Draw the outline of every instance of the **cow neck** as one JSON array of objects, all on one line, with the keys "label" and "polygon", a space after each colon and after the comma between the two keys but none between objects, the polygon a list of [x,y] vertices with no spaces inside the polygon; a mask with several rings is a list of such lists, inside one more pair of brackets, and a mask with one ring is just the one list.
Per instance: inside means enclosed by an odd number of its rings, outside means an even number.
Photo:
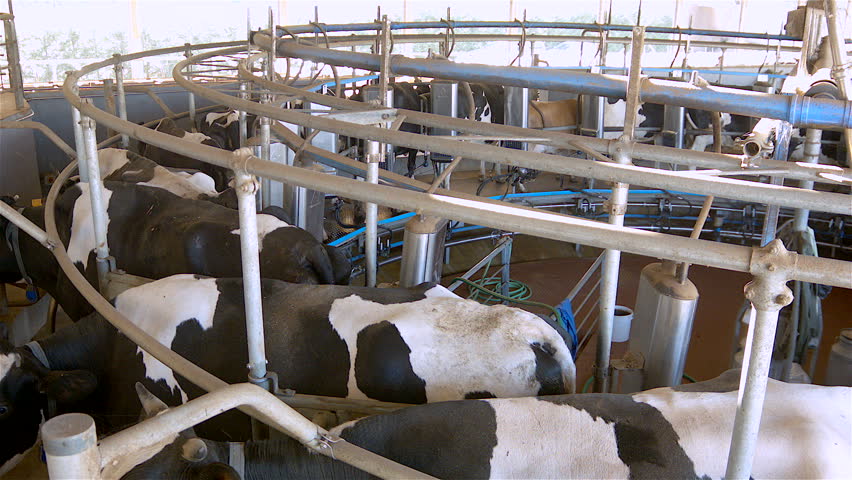
[{"label": "cow neck", "polygon": [[[31,341],[24,345],[32,354],[35,359],[42,364],[45,370],[50,370],[51,366],[44,350],[37,341]],[[43,411],[45,418],[49,419],[54,417],[57,412],[56,400],[48,396],[46,406],[46,412]]]},{"label": "cow neck", "polygon": [[61,329],[49,337],[39,342],[51,369],[55,371],[66,370],[87,370],[101,378],[104,369],[110,365],[109,356],[110,352],[108,348],[112,343],[110,339],[115,336],[116,330],[97,314],[93,314],[78,321],[72,325]]},{"label": "cow neck", "polygon": [[[9,221],[6,226],[5,233],[5,238],[9,249],[13,252],[17,265],[19,271],[27,285],[27,296],[30,297],[30,292],[35,290],[33,282],[27,271],[21,255],[19,240],[19,236],[20,228],[13,222]],[[23,213],[23,207],[17,211]]]}]

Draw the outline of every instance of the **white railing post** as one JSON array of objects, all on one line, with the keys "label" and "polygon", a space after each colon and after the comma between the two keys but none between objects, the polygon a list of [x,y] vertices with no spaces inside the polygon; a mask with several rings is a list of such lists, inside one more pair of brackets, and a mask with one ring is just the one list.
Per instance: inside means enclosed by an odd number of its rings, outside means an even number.
[{"label": "white railing post", "polygon": [[267,376],[262,305],[261,284],[256,209],[256,194],[260,185],[254,176],[247,173],[240,165],[252,153],[247,149],[241,149],[234,152],[235,169],[235,187],[238,200],[241,254],[248,349],[249,382],[256,384],[266,384],[268,380]]},{"label": "white railing post", "polygon": [[92,211],[92,219],[95,238],[95,245],[99,290],[105,292],[108,280],[108,273],[110,269],[110,256],[107,235],[107,206],[104,202],[104,188],[100,174],[95,121],[88,117],[82,116],[81,121],[82,131],[85,148],[85,160],[87,165],[89,193]]},{"label": "white railing post", "polygon": [[41,435],[50,480],[70,480],[89,479],[96,480],[100,479],[100,457],[97,444],[97,439],[94,420],[89,415],[78,413],[71,413],[54,417],[41,426]]},{"label": "white railing post", "polygon": [[[117,91],[117,106],[119,117],[123,120],[127,120],[127,114],[126,97],[124,84],[123,63],[118,60],[114,66],[116,87]],[[121,146],[125,149],[129,147],[129,136],[126,134],[121,134]],[[114,57],[117,61],[121,55],[115,53]],[[193,95],[190,91],[190,98]]]}]

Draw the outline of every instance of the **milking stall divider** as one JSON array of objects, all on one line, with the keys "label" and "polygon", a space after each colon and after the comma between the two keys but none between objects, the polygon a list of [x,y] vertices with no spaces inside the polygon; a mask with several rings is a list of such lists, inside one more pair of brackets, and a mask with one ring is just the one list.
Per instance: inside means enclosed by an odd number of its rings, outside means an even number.
[{"label": "milking stall divider", "polygon": [[[170,368],[210,393],[98,442],[91,417],[78,414],[62,415],[45,423],[42,433],[51,478],[109,478],[121,455],[156,445],[168,436],[234,407],[317,451],[383,478],[432,478],[333,437],[290,407],[342,409],[365,413],[387,412],[402,405],[300,395],[275,396],[275,374],[266,370],[261,302],[256,211],[257,176],[294,186],[331,193],[367,203],[366,241],[367,285],[376,284],[376,204],[414,212],[421,218],[438,217],[606,249],[603,260],[595,391],[607,391],[610,347],[620,251],[753,274],[754,279],[744,289],[756,312],[749,329],[726,479],[748,479],[757,439],[779,309],[794,300],[785,282],[793,280],[852,288],[852,263],[788,252],[778,239],[760,247],[747,247],[623,227],[629,183],[796,209],[797,224],[806,223],[809,210],[852,215],[849,195],[812,191],[813,183],[844,183],[852,177],[850,168],[756,159],[745,155],[716,154],[634,143],[632,135],[640,100],[775,119],[811,129],[852,127],[852,102],[791,95],[776,95],[650,79],[640,76],[645,32],[779,40],[800,40],[788,36],[702,30],[594,25],[594,30],[632,30],[632,54],[629,79],[590,73],[522,67],[497,67],[391,55],[392,44],[434,38],[449,40],[450,29],[483,27],[581,29],[590,25],[535,22],[389,22],[386,17],[374,23],[275,27],[270,10],[268,30],[250,33],[250,41],[176,47],[116,56],[69,73],[62,89],[72,108],[77,152],[55,139],[74,161],[55,180],[46,201],[45,232],[0,201],[0,213],[53,252],[62,270],[94,308],[125,335]],[[60,186],[79,168],[81,179],[90,183],[100,289],[121,276],[110,263],[97,149],[118,142],[126,148],[131,138],[234,171],[239,210],[249,356],[249,384],[229,385],[170,350],[122,316],[76,269],[59,239],[54,209]],[[409,75],[626,98],[625,135],[613,140],[493,124],[393,108],[382,94],[376,104],[360,103],[295,87],[276,80],[275,57],[287,57],[379,72],[380,91],[386,91],[391,75]],[[190,118],[196,116],[194,94],[240,111],[241,148],[234,152],[192,143],[127,121],[122,64],[147,57],[175,53],[187,55],[173,70],[174,81],[190,92]],[[439,187],[462,158],[614,182],[608,224],[534,209]],[[387,151],[383,144],[409,147],[451,156],[453,160],[431,186],[378,168]],[[583,151],[595,160],[564,157],[397,131],[403,121],[471,136],[511,139]],[[304,139],[278,122],[367,140],[367,165],[311,144],[314,134]],[[118,118],[79,97],[79,78],[106,67],[114,67]],[[299,154],[365,177],[366,182],[270,161],[272,136]],[[800,181],[803,189],[724,178],[718,175],[763,174]],[[241,87],[236,97],[192,79],[228,78],[222,72],[235,71]],[[246,112],[260,117],[260,157],[247,147]],[[837,25],[835,0],[824,2],[834,48],[844,45]],[[631,165],[633,158],[689,166],[689,171],[667,171]],[[280,107],[293,99],[329,108],[302,113]],[[447,28],[447,35],[392,35],[393,30]],[[380,55],[337,50],[330,47],[375,44]],[[96,122],[120,134],[98,145],[95,134]],[[837,68],[835,77],[845,95],[850,91],[844,69]],[[364,31],[377,35],[335,36],[328,33]],[[846,65],[845,52],[837,52],[835,65]],[[259,77],[253,64],[265,60]],[[39,128],[31,122],[16,128]],[[315,42],[306,43],[305,35],[313,35]],[[260,93],[261,103],[249,99]],[[192,50],[215,50],[193,55]],[[333,67],[336,85],[341,80]]]}]

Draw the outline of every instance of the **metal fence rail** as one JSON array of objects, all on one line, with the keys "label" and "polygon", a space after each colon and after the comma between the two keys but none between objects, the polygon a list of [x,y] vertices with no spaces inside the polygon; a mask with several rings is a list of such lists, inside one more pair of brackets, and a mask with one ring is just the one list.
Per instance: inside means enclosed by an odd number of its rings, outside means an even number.
[{"label": "metal fence rail", "polygon": [[[263,161],[244,149],[232,153],[203,145],[193,144],[162,133],[151,131],[103,111],[81,100],[76,87],[81,76],[104,67],[157,53],[173,53],[185,47],[120,56],[84,67],[68,76],[62,89],[67,99],[86,121],[91,119],[129,137],[215,165],[235,170],[244,197],[255,194],[255,175],[358,200],[553,239],[751,273],[756,279],[745,290],[758,312],[754,336],[740,393],[743,401],[738,411],[729,475],[740,477],[744,471],[747,478],[753,439],[751,436],[758,423],[766,379],[764,367],[768,347],[771,353],[772,331],[777,311],[792,299],[784,283],[792,279],[852,288],[852,263],[788,253],[778,241],[758,249],[643,231],[490,201],[441,194],[440,190],[431,194],[332,176],[282,164]],[[714,178],[670,176],[637,167],[575,161],[566,169],[555,157],[512,151],[512,156],[498,148],[459,144],[448,139],[420,139],[387,129],[382,130],[331,119],[289,112],[268,105],[260,105],[195,85],[182,74],[193,62],[241,49],[223,50],[214,54],[194,55],[174,68],[175,80],[192,93],[264,117],[395,145],[437,147],[431,150],[508,164],[610,180],[669,186],[682,190],[845,214],[852,212],[848,196]],[[68,178],[73,165],[61,174],[48,198],[46,213],[47,234],[62,269],[97,310],[136,343],[181,375],[205,389],[214,391],[225,383],[170,351],[133,325],[92,288],[70,261],[59,241],[53,210],[59,186]],[[779,115],[782,113],[795,122],[844,127],[852,124],[852,105],[849,102],[809,103],[796,99],[783,99],[785,111],[778,113],[781,100],[772,100],[773,107]],[[402,65],[419,65],[435,76],[477,78],[483,71],[481,67],[404,61],[397,57],[382,70],[385,76]],[[366,57],[334,51],[317,52],[319,49],[282,41],[284,52],[298,52],[314,58],[355,65]],[[550,77],[537,74],[525,77],[514,67],[494,67],[488,70],[491,80],[504,84],[518,83],[520,77],[531,86],[549,88],[545,80]],[[336,457],[380,476],[400,472],[391,461],[374,458],[367,466],[341,450],[333,450]],[[732,100],[742,100],[743,95],[710,89],[702,94],[699,105],[725,110]],[[498,126],[474,126],[472,121],[458,129],[480,132],[503,133]],[[97,171],[97,154],[78,150],[81,162],[88,160],[90,173]],[[240,208],[241,226],[257,221],[247,203]],[[286,431],[287,427],[277,418],[256,410],[249,412]],[[244,244],[243,259],[250,262],[257,259],[257,245]],[[263,341],[262,328],[247,331],[252,342]],[[93,204],[93,216],[106,214]],[[611,148],[625,147],[625,142],[607,144]],[[254,269],[244,268],[246,275],[257,275]],[[804,111],[798,107],[819,107],[817,110]],[[524,131],[526,136],[534,136],[540,133]],[[100,182],[96,173],[89,181]],[[262,352],[251,361],[261,361]],[[3,208],[3,216],[12,216]],[[264,379],[249,378],[259,383]]]}]

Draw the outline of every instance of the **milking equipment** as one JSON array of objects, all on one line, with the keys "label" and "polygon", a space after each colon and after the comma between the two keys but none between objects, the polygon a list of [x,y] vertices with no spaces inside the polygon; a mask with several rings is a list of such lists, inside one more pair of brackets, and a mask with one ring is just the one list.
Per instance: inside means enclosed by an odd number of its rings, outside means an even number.
[{"label": "milking equipment", "polygon": [[[431,81],[431,105],[432,113],[456,118],[458,115],[459,91],[459,83],[454,81],[436,80]],[[452,157],[448,155],[435,152],[430,152],[429,157],[436,170],[436,175],[439,175],[448,162],[452,161]],[[436,127],[429,128],[429,135],[455,136],[458,133],[454,130]],[[444,182],[444,188],[449,188],[449,176]]]},{"label": "milking equipment", "polygon": [[404,238],[400,276],[400,287],[411,287],[424,282],[440,282],[443,263],[444,247],[448,223],[447,219],[428,216],[416,215],[407,222],[404,231]]},{"label": "milking equipment", "polygon": [[644,378],[642,389],[680,385],[683,373],[699,294],[694,284],[686,277],[682,282],[678,279],[676,263],[667,261],[647,265],[641,273],[630,334],[630,351],[643,354],[644,360]]}]

